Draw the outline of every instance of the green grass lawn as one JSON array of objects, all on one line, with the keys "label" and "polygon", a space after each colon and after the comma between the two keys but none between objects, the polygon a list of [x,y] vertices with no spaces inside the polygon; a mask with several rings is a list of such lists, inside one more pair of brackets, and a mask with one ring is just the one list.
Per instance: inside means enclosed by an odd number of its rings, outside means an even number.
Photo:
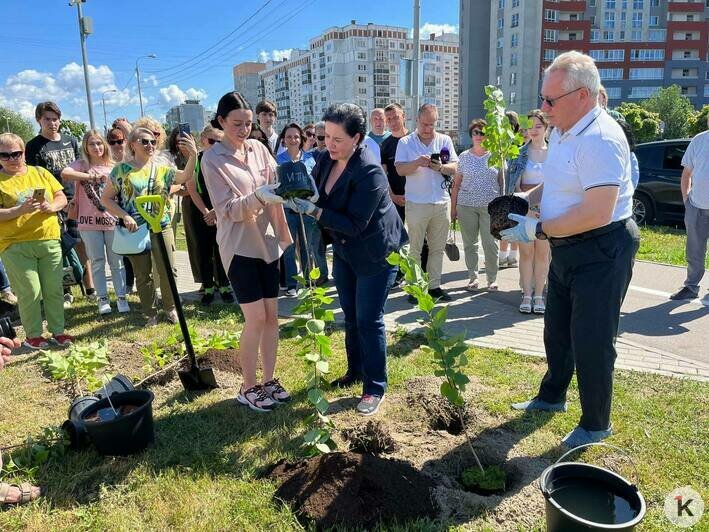
[{"label": "green grass lawn", "polygon": [[[51,459],[32,473],[3,480],[32,480],[46,488],[46,496],[29,505],[0,511],[0,530],[301,530],[291,510],[272,501],[276,486],[258,474],[279,458],[297,459],[309,409],[305,396],[305,363],[297,357],[294,341],[285,339],[279,349],[279,375],[296,400],[269,415],[257,414],[234,404],[240,380],[232,374],[218,372],[221,389],[195,396],[184,393],[178,381],[153,387],[156,444],[140,455],[122,458],[102,458],[93,451],[69,452],[64,457]],[[616,434],[609,442],[624,448],[638,464],[640,488],[650,508],[641,530],[664,531],[671,529],[662,512],[664,496],[674,488],[688,484],[709,499],[709,413],[706,401],[709,384],[632,372],[618,371],[616,376],[613,421]],[[486,426],[473,422],[470,429],[473,440],[484,429],[503,430],[516,435],[524,456],[559,458],[558,441],[574,426],[580,414],[575,383],[569,393],[569,413],[550,416],[526,416],[511,411],[508,404],[534,395],[545,367],[543,359],[518,355],[510,351],[470,348],[468,372],[475,382],[474,402],[484,414]],[[69,398],[56,383],[49,380],[37,363],[38,353],[20,356],[0,374],[0,441],[4,445],[16,443],[50,425],[58,425],[65,419]],[[68,329],[82,341],[108,338],[111,373],[123,372],[137,379],[142,373],[138,346],[167,338],[173,327],[164,323],[146,333],[139,313],[96,318],[95,305],[80,299],[67,313]],[[405,423],[416,415],[401,399],[412,377],[433,374],[432,362],[417,348],[422,337],[398,331],[389,335],[390,394],[379,418],[385,423]],[[187,305],[188,320],[201,332],[240,329],[240,318],[230,307],[222,306],[206,311]],[[493,515],[481,511],[465,523],[425,521],[401,529],[432,530],[499,530]],[[345,369],[343,332],[333,332],[332,374],[337,376]],[[346,410],[333,416],[338,425],[363,423],[363,419]],[[538,513],[531,527],[509,521],[505,528],[542,530],[543,512]],[[352,396],[357,389],[329,393],[330,399]],[[601,452],[590,452],[585,459],[601,460]],[[446,442],[443,434],[430,433],[434,441]],[[533,490],[537,504],[542,495]],[[425,419],[413,420],[425,427]]]},{"label": "green grass lawn", "polygon": [[[680,229],[664,226],[640,226],[641,240],[637,258],[640,260],[683,266],[687,265],[685,252],[686,240],[686,233],[684,229]],[[705,264],[709,269],[709,257],[708,255]]]}]

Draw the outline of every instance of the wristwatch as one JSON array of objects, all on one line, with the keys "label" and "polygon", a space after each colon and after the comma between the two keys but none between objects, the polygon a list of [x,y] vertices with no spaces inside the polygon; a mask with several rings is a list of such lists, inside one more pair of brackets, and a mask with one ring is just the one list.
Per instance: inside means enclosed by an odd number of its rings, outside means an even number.
[{"label": "wristwatch", "polygon": [[547,240],[548,238],[547,234],[543,231],[542,226],[542,221],[538,221],[536,225],[535,236],[537,239],[542,240]]}]

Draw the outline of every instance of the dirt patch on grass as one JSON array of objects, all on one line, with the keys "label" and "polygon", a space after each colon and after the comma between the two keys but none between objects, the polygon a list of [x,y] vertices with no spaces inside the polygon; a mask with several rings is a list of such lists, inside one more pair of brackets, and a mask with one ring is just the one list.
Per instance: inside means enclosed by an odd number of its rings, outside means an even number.
[{"label": "dirt patch on grass", "polygon": [[388,430],[382,422],[371,420],[364,425],[343,430],[343,437],[348,442],[350,450],[356,452],[374,454],[376,455],[395,451],[396,445]]},{"label": "dirt patch on grass", "polygon": [[241,374],[241,368],[239,360],[239,351],[236,349],[227,349],[221,350],[213,349],[209,349],[198,360],[199,366],[209,366],[219,370],[232,373]]},{"label": "dirt patch on grass", "polygon": [[277,463],[268,476],[279,484],[274,498],[289,503],[303,524],[313,523],[319,528],[328,528],[339,524],[352,528],[370,528],[383,522],[395,521],[402,523],[425,517],[435,517],[436,511],[430,494],[435,485],[432,481],[404,461],[348,452],[328,454],[307,459],[291,464],[284,461]]}]

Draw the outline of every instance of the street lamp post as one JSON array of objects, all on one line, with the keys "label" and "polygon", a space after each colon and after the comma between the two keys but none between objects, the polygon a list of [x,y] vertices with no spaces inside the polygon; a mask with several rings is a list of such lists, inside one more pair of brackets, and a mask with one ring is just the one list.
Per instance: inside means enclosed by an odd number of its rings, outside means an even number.
[{"label": "street lamp post", "polygon": [[417,116],[419,105],[419,82],[420,30],[419,26],[420,22],[420,0],[414,0],[413,5],[413,49],[412,79],[413,105],[413,110],[414,116]]},{"label": "street lamp post", "polygon": [[70,0],[68,5],[77,7],[77,11],[80,34],[82,57],[88,108],[91,129],[95,129],[95,125],[88,69],[88,63],[86,49],[86,37],[92,33],[92,20],[88,17],[83,17],[82,8],[82,3],[87,0]]},{"label": "street lamp post", "polygon": [[139,64],[139,60],[143,58],[149,58],[153,59],[157,57],[157,55],[153,53],[145,56],[141,56],[136,59],[136,74],[138,91],[140,107],[141,114],[141,118],[144,114],[142,95],[140,77]]},{"label": "street lamp post", "polygon": [[104,118],[104,135],[107,135],[107,117],[106,112],[105,95],[108,94],[112,93],[116,93],[117,92],[116,88],[111,90],[107,90],[102,93],[102,103]]}]

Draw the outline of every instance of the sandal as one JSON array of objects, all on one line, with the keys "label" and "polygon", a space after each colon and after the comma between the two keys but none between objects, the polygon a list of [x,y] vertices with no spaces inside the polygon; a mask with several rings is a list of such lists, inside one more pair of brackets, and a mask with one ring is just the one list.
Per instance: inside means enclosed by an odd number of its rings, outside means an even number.
[{"label": "sandal", "polygon": [[273,410],[276,404],[268,394],[265,388],[262,385],[258,384],[244,391],[241,391],[237,397],[238,402],[247,406],[253,410],[260,412],[269,412]]},{"label": "sandal", "polygon": [[522,301],[519,307],[519,312],[525,314],[531,314],[532,312],[532,307],[531,303],[532,301],[532,297],[530,296],[523,296]]},{"label": "sandal", "polygon": [[[40,490],[31,484],[26,482],[19,485],[2,482],[0,485],[0,504],[12,504],[19,505],[36,500],[41,494],[41,490]],[[18,500],[12,502],[7,500],[10,492],[11,488],[16,488],[20,491],[20,496]]]},{"label": "sandal", "polygon": [[544,314],[545,312],[545,305],[544,301],[543,296],[534,296],[533,299],[534,300],[533,311],[536,314]]},{"label": "sandal", "polygon": [[476,280],[468,283],[468,284],[465,288],[466,291],[473,292],[477,291],[479,287],[479,282]]},{"label": "sandal", "polygon": [[490,283],[489,283],[487,288],[489,292],[490,291],[497,291],[499,288],[498,283],[494,281]]}]

